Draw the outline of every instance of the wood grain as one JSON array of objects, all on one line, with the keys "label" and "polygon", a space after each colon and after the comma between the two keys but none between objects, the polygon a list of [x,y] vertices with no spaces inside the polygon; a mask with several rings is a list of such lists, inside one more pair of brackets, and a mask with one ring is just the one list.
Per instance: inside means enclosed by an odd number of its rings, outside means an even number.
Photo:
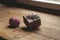
[{"label": "wood grain", "polygon": [[[7,6],[1,7],[0,5],[0,36],[1,36],[9,40],[60,40],[60,16],[57,16],[46,13],[34,11],[26,9],[21,8],[9,7],[5,7]],[[27,27],[26,26],[23,22],[23,16],[29,14],[30,13],[37,13],[37,15],[39,15],[41,19],[41,23],[42,25],[38,28],[41,29],[33,32],[29,32],[22,30],[23,27]],[[12,17],[18,17],[21,23],[19,27],[14,29],[8,28],[9,23],[9,19]]]}]

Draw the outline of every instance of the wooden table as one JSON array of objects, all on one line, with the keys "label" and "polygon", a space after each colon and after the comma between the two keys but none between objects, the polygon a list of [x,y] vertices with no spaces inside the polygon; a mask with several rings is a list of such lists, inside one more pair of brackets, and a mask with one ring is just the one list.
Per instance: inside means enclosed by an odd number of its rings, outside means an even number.
[{"label": "wooden table", "polygon": [[[21,8],[9,7],[3,6],[2,8],[0,5],[0,36],[2,36],[2,37],[7,39],[10,40],[60,40],[60,16],[57,16],[45,13],[41,12],[34,11],[26,9]],[[28,31],[26,29],[26,31],[22,29],[27,26],[23,23],[23,16],[28,14],[29,13],[37,13],[41,18],[41,27],[40,25],[39,30],[33,31],[34,32]],[[12,17],[18,17],[21,22],[21,23],[19,27],[14,29],[8,28],[9,22],[9,18],[11,18]]]}]

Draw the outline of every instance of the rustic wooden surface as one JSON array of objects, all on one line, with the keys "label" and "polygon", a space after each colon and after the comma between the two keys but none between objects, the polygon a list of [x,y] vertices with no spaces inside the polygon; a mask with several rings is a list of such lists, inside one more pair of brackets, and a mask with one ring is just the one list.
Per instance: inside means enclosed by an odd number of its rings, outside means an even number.
[{"label": "rustic wooden surface", "polygon": [[[60,40],[60,16],[56,16],[54,15],[48,14],[41,12],[34,11],[21,8],[9,7],[3,6],[5,5],[0,5],[0,36],[2,36],[2,37],[7,39],[10,40]],[[41,23],[42,25],[38,28],[40,29],[32,32],[30,30],[30,32],[26,30],[27,31],[22,30],[23,27],[27,27],[26,26],[23,22],[23,17],[21,17],[28,14],[29,13],[37,13],[37,16],[38,14],[41,18]],[[9,18],[11,18],[12,17],[18,17],[19,18],[21,23],[19,27],[20,28],[16,28],[14,29],[8,28],[9,22]]]}]

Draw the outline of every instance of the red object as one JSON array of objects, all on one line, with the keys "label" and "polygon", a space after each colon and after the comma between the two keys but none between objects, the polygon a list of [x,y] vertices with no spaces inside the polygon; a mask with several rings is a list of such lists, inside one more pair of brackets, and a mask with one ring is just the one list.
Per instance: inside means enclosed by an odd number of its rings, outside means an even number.
[{"label": "red object", "polygon": [[10,26],[18,27],[20,23],[19,19],[17,18],[13,18],[15,17],[11,18],[10,17],[9,22]]}]

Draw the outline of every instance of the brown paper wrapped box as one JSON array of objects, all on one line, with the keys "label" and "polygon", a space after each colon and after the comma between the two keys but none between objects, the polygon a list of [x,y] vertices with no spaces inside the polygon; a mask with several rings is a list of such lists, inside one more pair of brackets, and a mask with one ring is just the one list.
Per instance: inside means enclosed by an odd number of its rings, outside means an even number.
[{"label": "brown paper wrapped box", "polygon": [[38,28],[41,24],[41,20],[39,16],[39,18],[34,20],[27,18],[27,16],[23,16],[23,18],[25,25],[29,28]]}]

